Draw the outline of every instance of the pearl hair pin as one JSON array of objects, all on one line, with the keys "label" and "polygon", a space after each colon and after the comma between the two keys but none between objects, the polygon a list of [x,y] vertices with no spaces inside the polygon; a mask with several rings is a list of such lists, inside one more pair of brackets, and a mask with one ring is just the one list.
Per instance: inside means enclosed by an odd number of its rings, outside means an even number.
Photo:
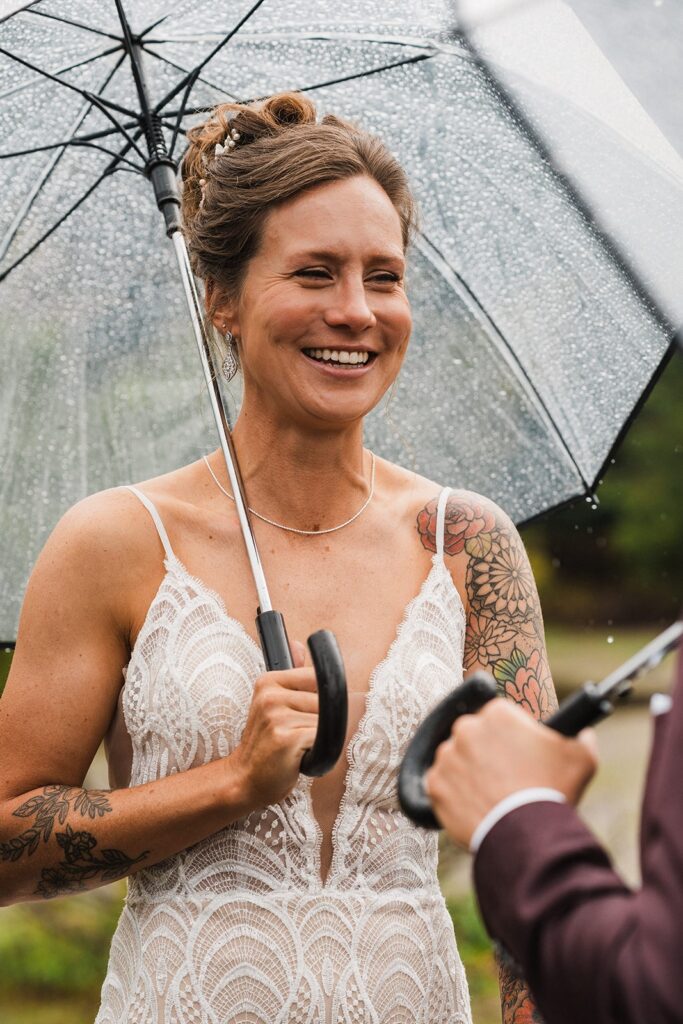
[{"label": "pearl hair pin", "polygon": [[235,129],[232,129],[226,137],[224,144],[217,143],[214,148],[214,157],[217,157],[229,152],[234,149],[241,136]]},{"label": "pearl hair pin", "polygon": [[[214,147],[214,154],[213,159],[223,155],[228,154],[233,150],[240,139],[242,135],[234,128],[229,130],[226,136],[223,144],[216,143]],[[203,207],[207,182],[205,178],[200,178],[199,183],[202,195],[199,205],[200,210]],[[210,159],[204,156],[204,165],[208,166]]]}]

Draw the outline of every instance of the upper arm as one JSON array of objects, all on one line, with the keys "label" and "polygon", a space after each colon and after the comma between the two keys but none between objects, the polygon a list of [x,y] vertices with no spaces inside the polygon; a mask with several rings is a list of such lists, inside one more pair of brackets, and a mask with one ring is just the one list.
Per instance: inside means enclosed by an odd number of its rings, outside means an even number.
[{"label": "upper arm", "polygon": [[122,681],[122,668],[128,660],[125,604],[122,587],[126,561],[118,550],[122,532],[119,526],[126,499],[115,492],[103,492],[78,504],[65,515],[51,535],[37,561],[26,590],[12,666],[0,704],[0,801],[50,783],[80,785],[111,719]]},{"label": "upper arm", "polygon": [[456,584],[464,595],[466,626],[464,668],[468,674],[483,669],[493,675],[502,694],[515,701],[538,718],[545,718],[557,705],[546,654],[543,621],[538,594],[528,557],[519,533],[510,519],[494,502],[468,491],[455,491],[449,497],[446,508],[445,551]]}]

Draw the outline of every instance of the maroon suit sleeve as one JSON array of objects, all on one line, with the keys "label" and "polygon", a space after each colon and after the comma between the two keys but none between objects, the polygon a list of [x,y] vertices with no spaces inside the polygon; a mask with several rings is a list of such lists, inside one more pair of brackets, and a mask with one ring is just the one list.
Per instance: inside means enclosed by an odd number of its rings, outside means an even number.
[{"label": "maroon suit sleeve", "polygon": [[636,892],[629,889],[614,871],[607,855],[571,806],[552,803],[528,804],[508,814],[486,835],[474,862],[474,877],[482,915],[489,931],[516,960],[530,986],[546,1024],[683,1024],[683,680],[680,676],[670,713],[657,717],[641,822],[641,856],[642,888]]}]

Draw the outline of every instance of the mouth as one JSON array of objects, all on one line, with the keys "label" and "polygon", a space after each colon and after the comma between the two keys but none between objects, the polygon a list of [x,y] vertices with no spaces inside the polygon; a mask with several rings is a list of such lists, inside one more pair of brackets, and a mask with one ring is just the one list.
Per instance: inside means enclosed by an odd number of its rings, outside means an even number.
[{"label": "mouth", "polygon": [[357,374],[368,368],[376,358],[377,353],[368,350],[350,349],[304,348],[301,353],[310,361],[316,363],[323,369],[337,373],[343,373],[352,375]]}]

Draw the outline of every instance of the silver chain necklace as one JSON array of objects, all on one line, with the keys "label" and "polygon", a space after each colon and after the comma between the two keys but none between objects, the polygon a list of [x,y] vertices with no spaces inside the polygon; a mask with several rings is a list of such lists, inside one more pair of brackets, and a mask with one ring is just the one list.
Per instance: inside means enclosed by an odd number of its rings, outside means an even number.
[{"label": "silver chain necklace", "polygon": [[[247,505],[249,512],[261,520],[277,528],[303,535],[322,535],[337,531],[349,525],[363,513],[371,501],[374,494],[375,474],[375,458],[374,453],[370,452],[371,462],[371,469],[370,490],[367,498],[359,510],[348,520],[336,526],[322,530],[303,530],[287,526],[274,521],[260,514]],[[214,481],[222,493],[232,501],[236,500],[222,485],[209,464],[206,454],[203,459]]]}]

